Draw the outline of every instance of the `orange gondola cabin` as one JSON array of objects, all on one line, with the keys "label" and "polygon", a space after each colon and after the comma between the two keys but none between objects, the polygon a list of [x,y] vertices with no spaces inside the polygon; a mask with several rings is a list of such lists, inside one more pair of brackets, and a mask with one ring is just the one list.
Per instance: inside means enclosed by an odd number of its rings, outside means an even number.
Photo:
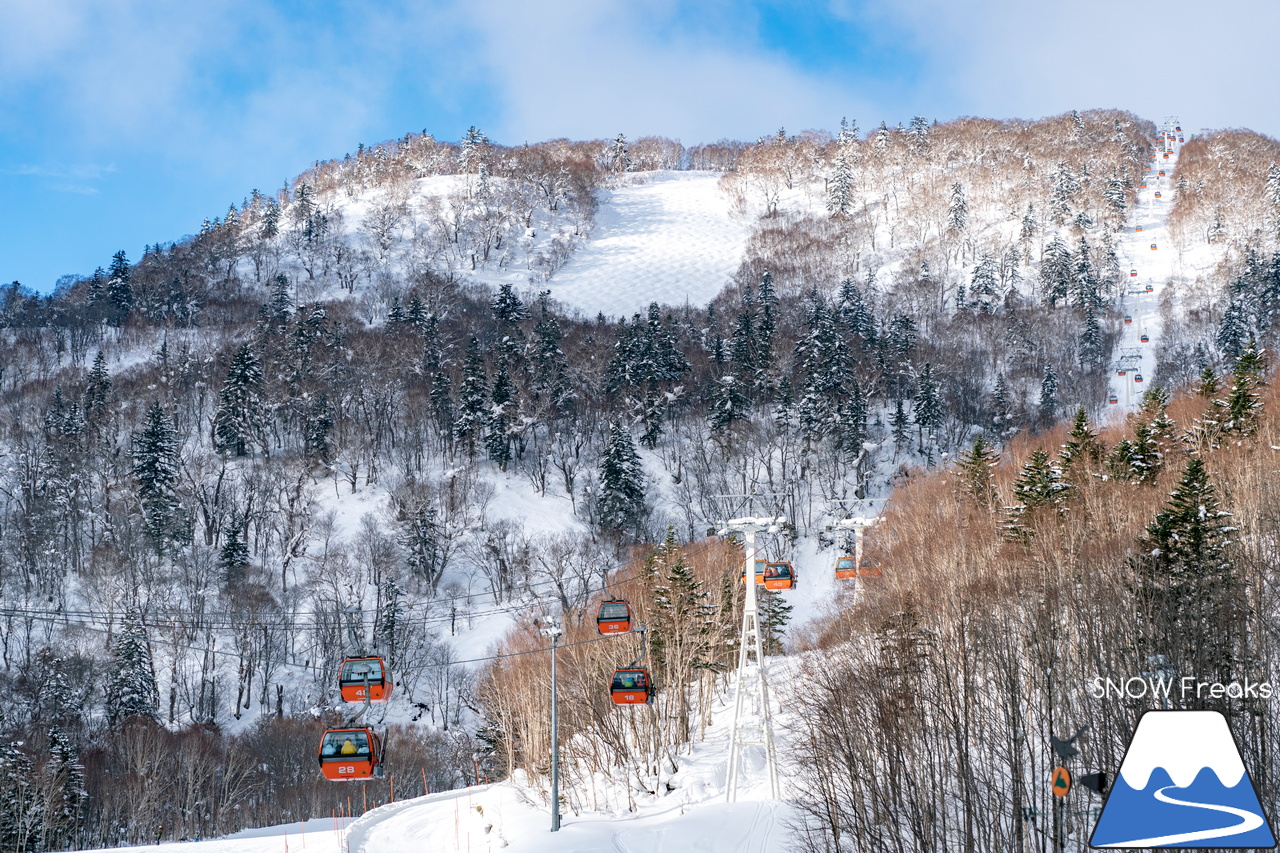
[{"label": "orange gondola cabin", "polygon": [[837,579],[849,579],[856,578],[858,574],[857,564],[855,558],[851,556],[842,556],[837,559],[835,567],[835,575]]},{"label": "orange gondola cabin", "polygon": [[1137,277],[1138,273],[1139,272],[1135,269],[1131,269],[1130,273],[1130,277]]},{"label": "orange gondola cabin", "polygon": [[1143,381],[1141,374],[1136,374],[1134,380],[1135,383],[1142,383]]},{"label": "orange gondola cabin", "polygon": [[386,701],[390,698],[392,683],[383,659],[379,657],[347,658],[340,669],[340,691],[342,700],[348,702],[362,702],[366,700],[365,689],[368,684],[368,701]]},{"label": "orange gondola cabin", "polygon": [[633,667],[616,669],[611,684],[611,697],[614,705],[638,705],[647,704],[652,701],[654,691],[651,678],[647,670],[643,668]]},{"label": "orange gondola cabin", "polygon": [[627,600],[611,599],[600,604],[597,616],[597,624],[598,632],[603,635],[610,635],[628,633],[631,629],[631,611]]},{"label": "orange gondola cabin", "polygon": [[1134,227],[1135,233],[1142,232],[1143,230],[1143,226],[1139,225]]},{"label": "orange gondola cabin", "polygon": [[1143,343],[1148,343],[1150,339],[1148,335],[1143,333],[1140,337],[1140,341]]},{"label": "orange gondola cabin", "polygon": [[1116,394],[1110,394],[1109,399],[1109,404],[1118,404],[1118,398]]},{"label": "orange gondola cabin", "polygon": [[[767,562],[763,560],[755,560],[755,583],[771,590],[785,590],[794,588],[796,575],[791,562]],[[745,584],[745,569],[744,568],[743,578]]]},{"label": "orange gondola cabin", "polygon": [[1149,284],[1145,287],[1145,291],[1149,293],[1153,292],[1153,286]]},{"label": "orange gondola cabin", "polygon": [[323,776],[330,781],[359,781],[382,777],[383,745],[371,728],[328,729],[324,733],[320,743],[318,759]]},{"label": "orange gondola cabin", "polygon": [[1132,322],[1132,316],[1130,315],[1125,315],[1124,319],[1124,323],[1127,324],[1131,324]]},{"label": "orange gondola cabin", "polygon": [[1158,191],[1154,193],[1154,197],[1158,199],[1162,198],[1162,193]]}]

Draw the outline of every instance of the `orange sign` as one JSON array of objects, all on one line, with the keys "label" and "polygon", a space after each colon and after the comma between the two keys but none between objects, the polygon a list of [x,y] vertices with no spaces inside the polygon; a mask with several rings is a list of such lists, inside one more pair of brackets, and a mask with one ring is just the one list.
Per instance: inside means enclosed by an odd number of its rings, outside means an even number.
[{"label": "orange sign", "polygon": [[1054,769],[1052,776],[1052,782],[1051,786],[1053,795],[1060,797],[1066,796],[1069,792],[1071,787],[1072,781],[1070,772],[1064,767],[1059,766]]}]

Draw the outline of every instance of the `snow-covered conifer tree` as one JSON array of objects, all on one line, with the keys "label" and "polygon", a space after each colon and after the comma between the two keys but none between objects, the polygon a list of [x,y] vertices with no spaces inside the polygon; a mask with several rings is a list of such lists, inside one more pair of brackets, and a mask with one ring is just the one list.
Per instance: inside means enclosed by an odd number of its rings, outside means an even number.
[{"label": "snow-covered conifer tree", "polygon": [[250,345],[245,343],[238,350],[232,360],[225,378],[214,420],[214,443],[217,450],[240,456],[245,455],[253,443],[260,443],[264,424],[263,376],[261,363]]},{"label": "snow-covered conifer tree", "polygon": [[139,612],[131,608],[125,615],[112,647],[112,660],[106,680],[106,708],[108,720],[113,726],[131,716],[145,717],[153,720],[157,719],[158,696],[146,630]]},{"label": "snow-covered conifer tree", "polygon": [[599,493],[597,503],[598,520],[602,529],[624,536],[640,536],[648,511],[646,503],[644,473],[629,430],[618,424],[613,424],[599,470]]}]

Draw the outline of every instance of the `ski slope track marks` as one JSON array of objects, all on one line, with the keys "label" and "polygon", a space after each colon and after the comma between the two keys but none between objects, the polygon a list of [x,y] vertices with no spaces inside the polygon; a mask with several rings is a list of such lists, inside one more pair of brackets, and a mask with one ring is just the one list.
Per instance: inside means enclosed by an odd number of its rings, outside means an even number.
[{"label": "ski slope track marks", "polygon": [[639,182],[613,190],[602,202],[590,240],[548,282],[554,299],[581,310],[587,315],[627,316],[644,311],[650,303],[703,306],[710,302],[730,280],[741,262],[751,223],[731,215],[730,202],[718,187],[720,173],[655,171]]}]

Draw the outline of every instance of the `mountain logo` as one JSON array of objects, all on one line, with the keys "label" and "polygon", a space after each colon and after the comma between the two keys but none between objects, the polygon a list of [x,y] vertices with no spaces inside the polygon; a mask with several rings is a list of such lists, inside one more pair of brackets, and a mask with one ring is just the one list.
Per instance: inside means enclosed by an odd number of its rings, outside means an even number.
[{"label": "mountain logo", "polygon": [[1225,717],[1218,711],[1152,711],[1148,711],[1140,720],[1089,843],[1092,848],[1186,848],[1251,849],[1276,847],[1275,839]]}]

